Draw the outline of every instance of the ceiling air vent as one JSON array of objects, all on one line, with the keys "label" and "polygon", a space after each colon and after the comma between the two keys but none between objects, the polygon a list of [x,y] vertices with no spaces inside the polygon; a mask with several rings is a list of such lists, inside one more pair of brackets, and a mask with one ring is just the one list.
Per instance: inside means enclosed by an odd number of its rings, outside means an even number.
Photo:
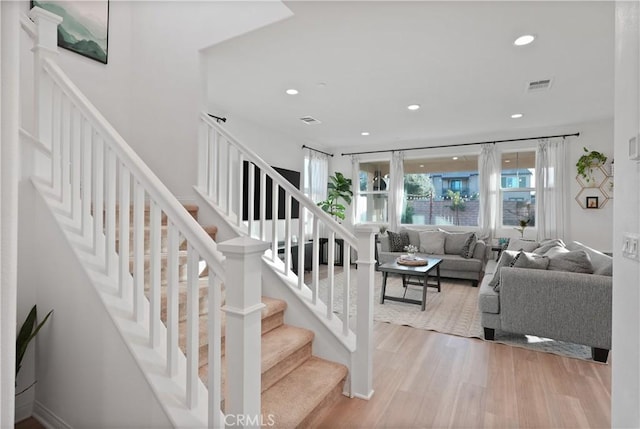
[{"label": "ceiling air vent", "polygon": [[322,122],[310,116],[305,116],[300,118],[298,118],[302,121],[307,124],[319,124]]},{"label": "ceiling air vent", "polygon": [[552,81],[551,79],[545,79],[541,80],[528,82],[526,91],[529,92],[535,92],[547,90],[551,87]]}]

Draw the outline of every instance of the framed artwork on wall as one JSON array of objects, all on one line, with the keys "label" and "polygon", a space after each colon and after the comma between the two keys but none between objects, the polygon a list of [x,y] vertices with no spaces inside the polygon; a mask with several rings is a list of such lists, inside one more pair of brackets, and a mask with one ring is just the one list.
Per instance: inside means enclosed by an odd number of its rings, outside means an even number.
[{"label": "framed artwork on wall", "polygon": [[108,51],[109,0],[77,1],[45,1],[31,0],[31,7],[37,6],[62,17],[63,21],[58,28],[58,46],[72,51],[107,65]]},{"label": "framed artwork on wall", "polygon": [[587,196],[586,199],[586,208],[589,209],[597,209],[599,208],[599,204],[598,197],[596,196]]}]

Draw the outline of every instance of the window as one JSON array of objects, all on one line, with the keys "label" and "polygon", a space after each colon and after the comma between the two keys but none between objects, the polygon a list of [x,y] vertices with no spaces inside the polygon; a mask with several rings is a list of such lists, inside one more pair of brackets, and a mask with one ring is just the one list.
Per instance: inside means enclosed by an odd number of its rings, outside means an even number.
[{"label": "window", "polygon": [[467,226],[477,226],[479,209],[478,159],[476,155],[458,156],[458,157],[411,159],[406,159],[404,163],[404,185],[405,197],[402,224],[454,225]]},{"label": "window", "polygon": [[527,152],[503,153],[501,161],[501,222],[503,226],[518,226],[521,221],[526,221],[529,227],[535,226],[536,199],[535,198],[535,152],[529,151]]},{"label": "window", "polygon": [[356,222],[367,222],[386,223],[388,220],[388,196],[390,165],[390,161],[382,161],[378,162],[366,162],[360,163],[358,192]]}]

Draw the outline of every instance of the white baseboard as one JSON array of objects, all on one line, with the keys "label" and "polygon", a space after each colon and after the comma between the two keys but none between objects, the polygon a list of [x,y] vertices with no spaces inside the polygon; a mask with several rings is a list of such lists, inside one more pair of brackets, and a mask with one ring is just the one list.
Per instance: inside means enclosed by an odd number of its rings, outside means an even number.
[{"label": "white baseboard", "polygon": [[72,427],[55,414],[53,412],[37,401],[35,401],[33,409],[33,417],[37,419],[45,428],[50,429],[72,429]]},{"label": "white baseboard", "polygon": [[32,416],[33,410],[34,405],[33,402],[27,402],[27,403],[17,406],[16,405],[15,412],[15,419],[14,417],[15,422],[19,422]]}]

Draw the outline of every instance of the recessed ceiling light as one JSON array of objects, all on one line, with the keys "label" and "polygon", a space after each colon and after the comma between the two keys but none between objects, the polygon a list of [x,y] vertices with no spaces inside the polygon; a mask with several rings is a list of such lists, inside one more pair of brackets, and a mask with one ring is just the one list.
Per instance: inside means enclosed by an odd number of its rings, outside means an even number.
[{"label": "recessed ceiling light", "polygon": [[408,108],[406,109],[414,111],[420,109],[420,105],[416,104],[412,104],[406,107]]},{"label": "recessed ceiling light", "polygon": [[286,92],[288,95],[296,95],[300,92],[298,90],[291,88],[292,89],[287,89]]},{"label": "recessed ceiling light", "polygon": [[362,134],[360,135],[365,136],[369,136],[370,134],[370,133],[365,131],[360,133]]},{"label": "recessed ceiling light", "polygon": [[511,117],[513,119],[518,119],[523,117],[523,114],[521,113],[514,113],[516,114],[512,114]]},{"label": "recessed ceiling light", "polygon": [[424,164],[420,164],[419,166],[420,168],[424,168]]},{"label": "recessed ceiling light", "polygon": [[535,36],[534,35],[526,34],[528,35],[523,35],[519,37],[514,41],[514,45],[519,46],[523,46],[531,43],[535,40]]},{"label": "recessed ceiling light", "polygon": [[508,159],[503,162],[507,163],[510,163],[512,161]]},{"label": "recessed ceiling light", "polygon": [[454,160],[458,160],[458,158],[459,157],[455,156],[451,158]]}]

